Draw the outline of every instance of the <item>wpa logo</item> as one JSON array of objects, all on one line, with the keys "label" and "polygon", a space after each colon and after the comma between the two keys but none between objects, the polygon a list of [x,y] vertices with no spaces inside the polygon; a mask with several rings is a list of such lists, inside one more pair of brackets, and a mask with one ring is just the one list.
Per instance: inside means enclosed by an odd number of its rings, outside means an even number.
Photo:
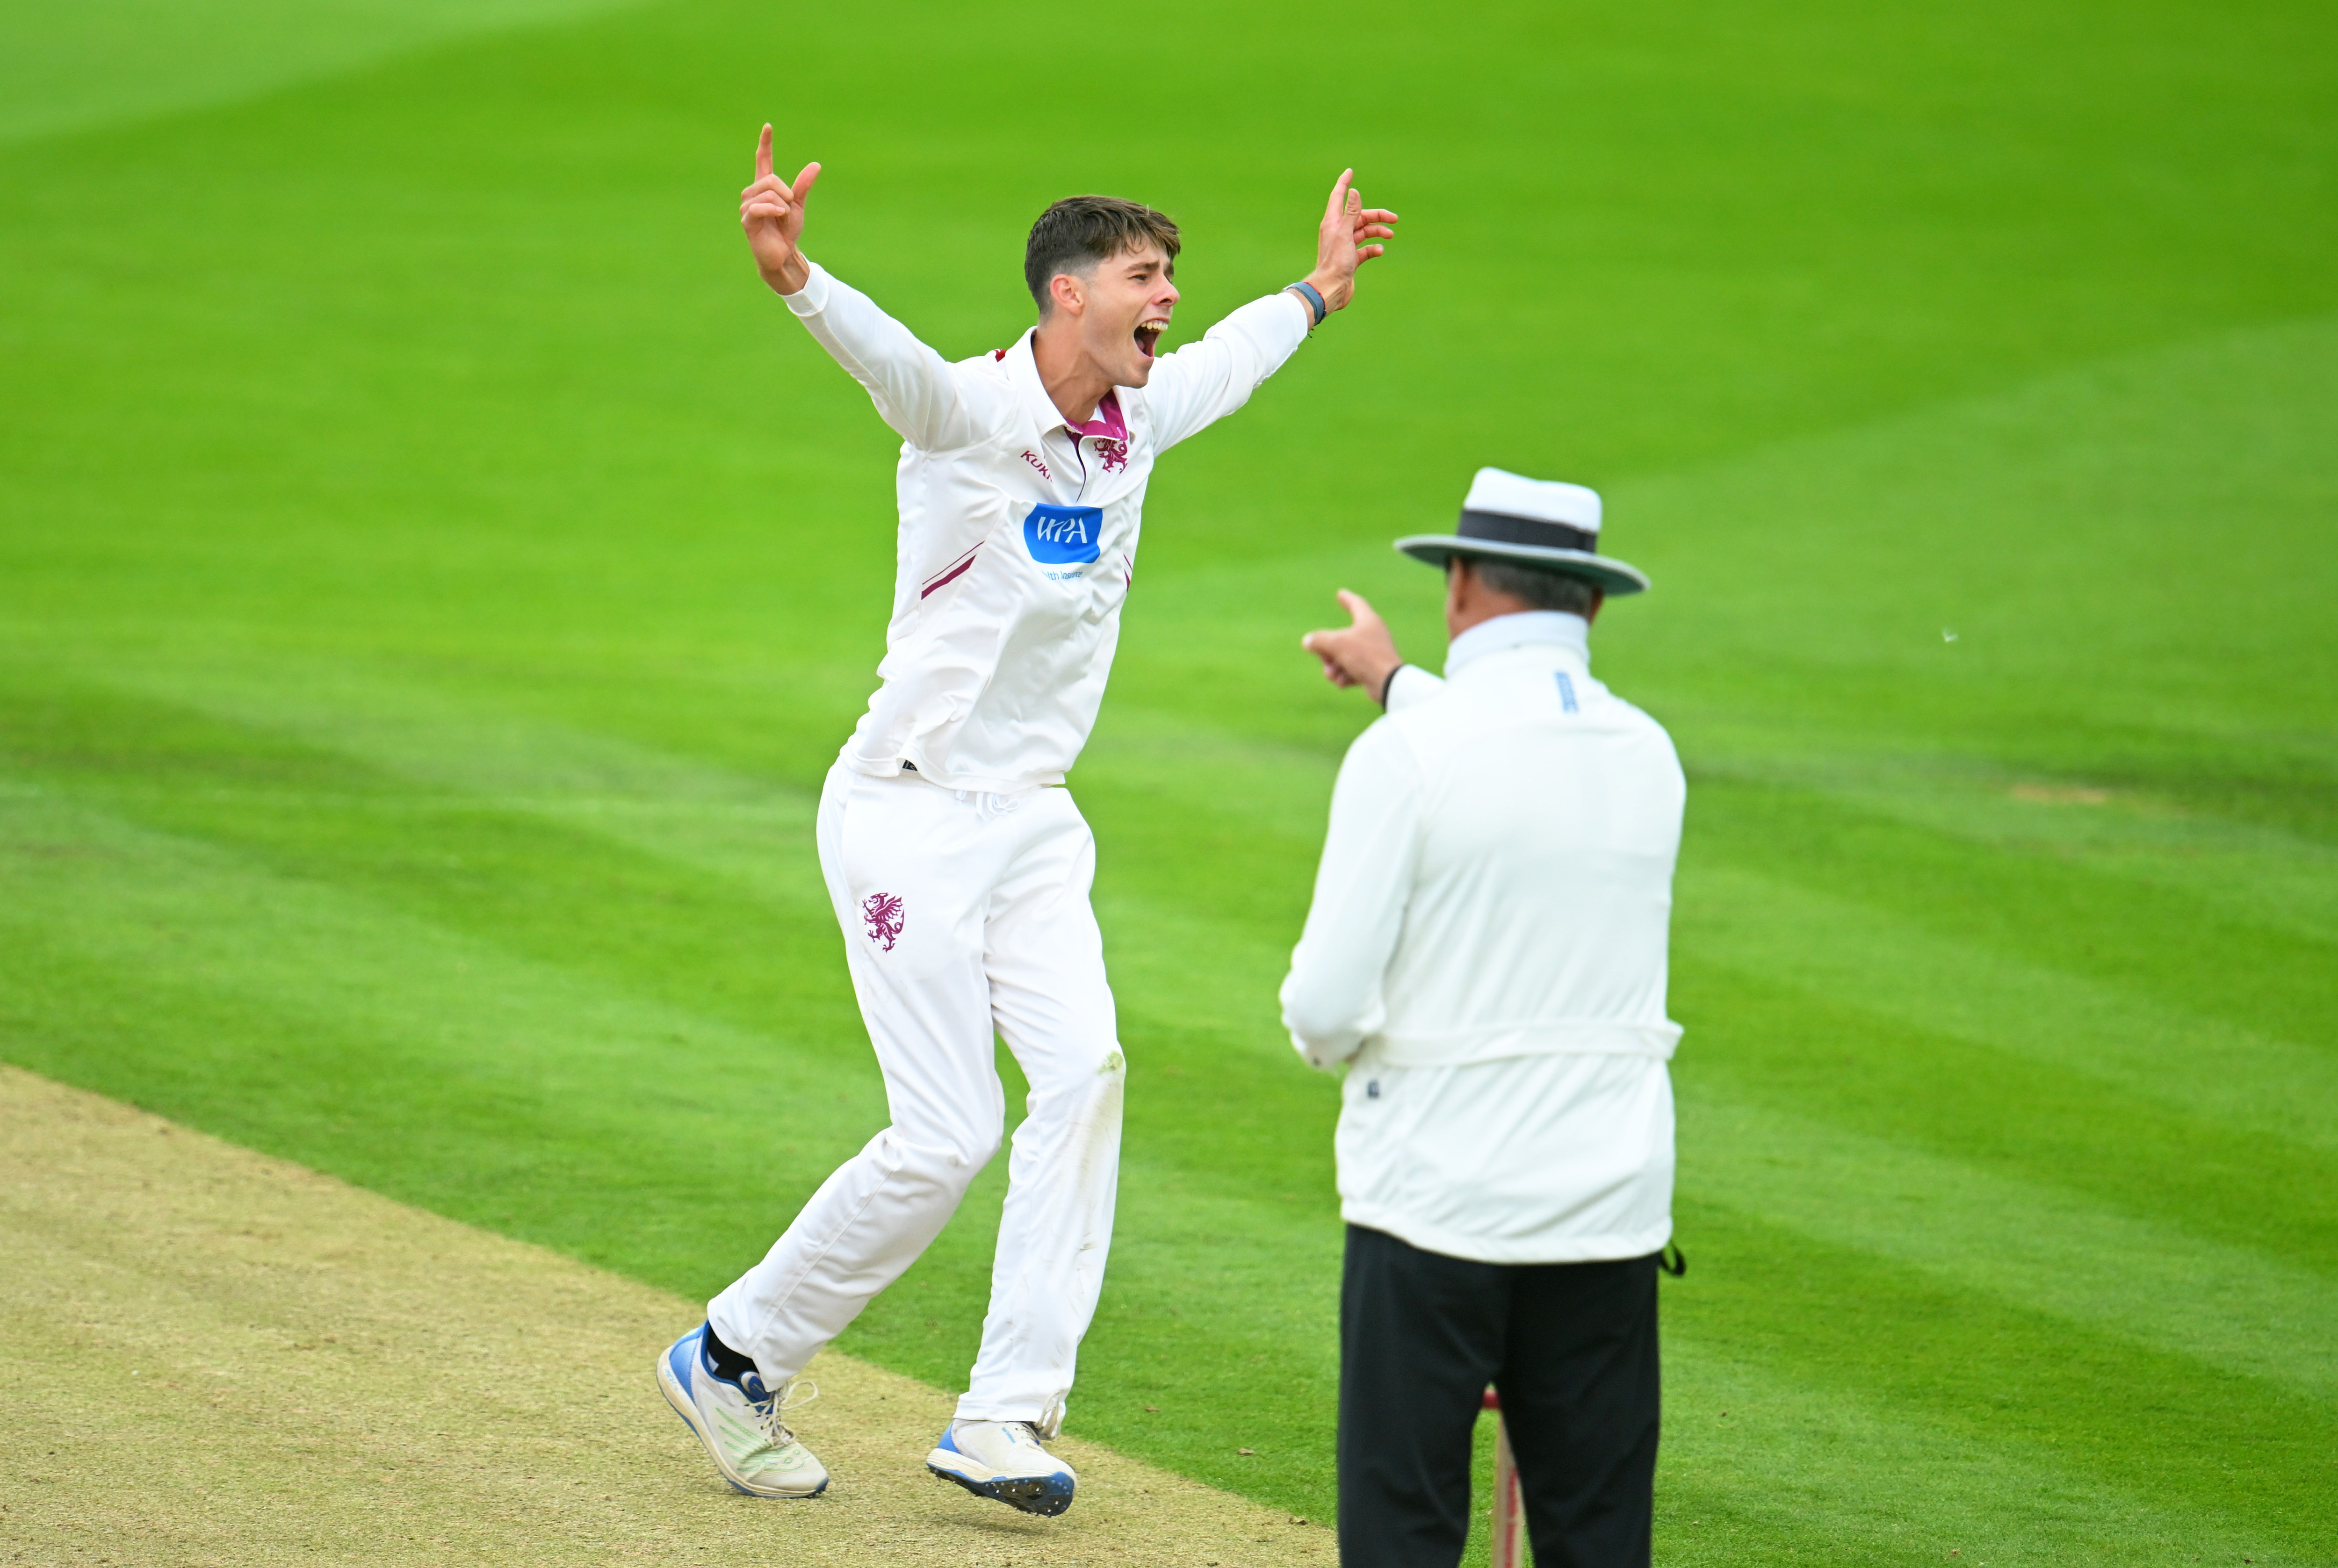
[{"label": "wpa logo", "polygon": [[1044,504],[1035,505],[1025,520],[1024,528],[1028,553],[1036,562],[1053,564],[1093,563],[1100,557],[1103,508],[1091,506],[1078,507]]}]

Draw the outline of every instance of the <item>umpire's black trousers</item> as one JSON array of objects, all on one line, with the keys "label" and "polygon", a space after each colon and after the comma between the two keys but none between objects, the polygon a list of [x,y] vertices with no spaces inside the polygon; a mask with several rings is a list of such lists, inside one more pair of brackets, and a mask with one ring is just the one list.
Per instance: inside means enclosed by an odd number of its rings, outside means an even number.
[{"label": "umpire's black trousers", "polygon": [[1472,1261],[1422,1250],[1384,1232],[1348,1227],[1341,1309],[1342,1356],[1338,1436],[1339,1532],[1342,1568],[1449,1568],[1461,1558],[1469,1523],[1472,1434],[1488,1383],[1498,1387],[1517,1464],[1537,1568],[1645,1568],[1649,1562],[1654,1469],[1660,1420],[1655,1257],[1575,1264],[1506,1265]]}]

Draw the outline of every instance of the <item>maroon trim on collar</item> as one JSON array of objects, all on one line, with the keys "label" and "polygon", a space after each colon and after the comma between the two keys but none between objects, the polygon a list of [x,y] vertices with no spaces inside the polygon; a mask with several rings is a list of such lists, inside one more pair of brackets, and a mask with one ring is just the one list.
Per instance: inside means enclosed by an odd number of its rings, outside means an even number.
[{"label": "maroon trim on collar", "polygon": [[1066,419],[1066,427],[1077,438],[1100,437],[1115,441],[1125,441],[1129,437],[1125,417],[1117,399],[1116,389],[1107,391],[1097,408],[1095,417],[1085,425],[1073,425]]}]

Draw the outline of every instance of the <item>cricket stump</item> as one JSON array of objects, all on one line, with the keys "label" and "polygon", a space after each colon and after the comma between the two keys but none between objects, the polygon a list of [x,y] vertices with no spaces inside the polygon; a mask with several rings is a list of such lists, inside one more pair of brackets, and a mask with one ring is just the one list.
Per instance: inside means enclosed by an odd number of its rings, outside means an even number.
[{"label": "cricket stump", "polygon": [[1501,1416],[1498,1392],[1489,1387],[1483,1396],[1483,1408],[1494,1412],[1496,1446],[1489,1568],[1526,1568],[1527,1560],[1521,1494],[1514,1458]]}]

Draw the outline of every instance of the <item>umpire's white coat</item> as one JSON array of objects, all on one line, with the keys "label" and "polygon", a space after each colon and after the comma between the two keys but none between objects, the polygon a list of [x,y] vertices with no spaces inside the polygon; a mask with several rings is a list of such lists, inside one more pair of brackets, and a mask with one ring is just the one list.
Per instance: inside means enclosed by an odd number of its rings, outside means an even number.
[{"label": "umpire's white coat", "polygon": [[1047,1423],[1060,1416],[1101,1285],[1114,1215],[1125,1067],[1089,897],[1095,847],[1062,781],[1095,723],[1133,573],[1145,488],[1157,453],[1238,407],[1304,340],[1308,309],[1287,293],[1243,306],[1198,342],[1158,360],[1145,389],[1120,388],[1085,426],[1068,426],[1039,381],[1028,332],[1009,349],[948,363],[866,299],[819,270],[788,304],[901,435],[898,583],[879,690],[827,780],[817,821],[820,863],[845,937],[856,995],[885,1078],[892,1122],[815,1192],[764,1259],[709,1304],[709,1321],[775,1386],[794,1375],[925,1250],[1000,1143],[1006,1106],[994,1063],[994,1027],[1030,1081],[1027,1117],[1016,1134],[982,1345],[958,1418]]},{"label": "umpire's white coat", "polygon": [[1498,616],[1454,639],[1445,681],[1408,667],[1390,683],[1389,713],[1353,743],[1340,772],[1312,906],[1282,994],[1286,1024],[1301,1054],[1320,1067],[1351,1061],[1336,1142],[1343,1217],[1434,1252],[1503,1264],[1643,1257],[1669,1240],[1674,1110],[1665,1064],[1682,1031],[1665,1017],[1668,919],[1685,793],[1683,773],[1665,730],[1590,675],[1586,622],[1566,613]]}]

